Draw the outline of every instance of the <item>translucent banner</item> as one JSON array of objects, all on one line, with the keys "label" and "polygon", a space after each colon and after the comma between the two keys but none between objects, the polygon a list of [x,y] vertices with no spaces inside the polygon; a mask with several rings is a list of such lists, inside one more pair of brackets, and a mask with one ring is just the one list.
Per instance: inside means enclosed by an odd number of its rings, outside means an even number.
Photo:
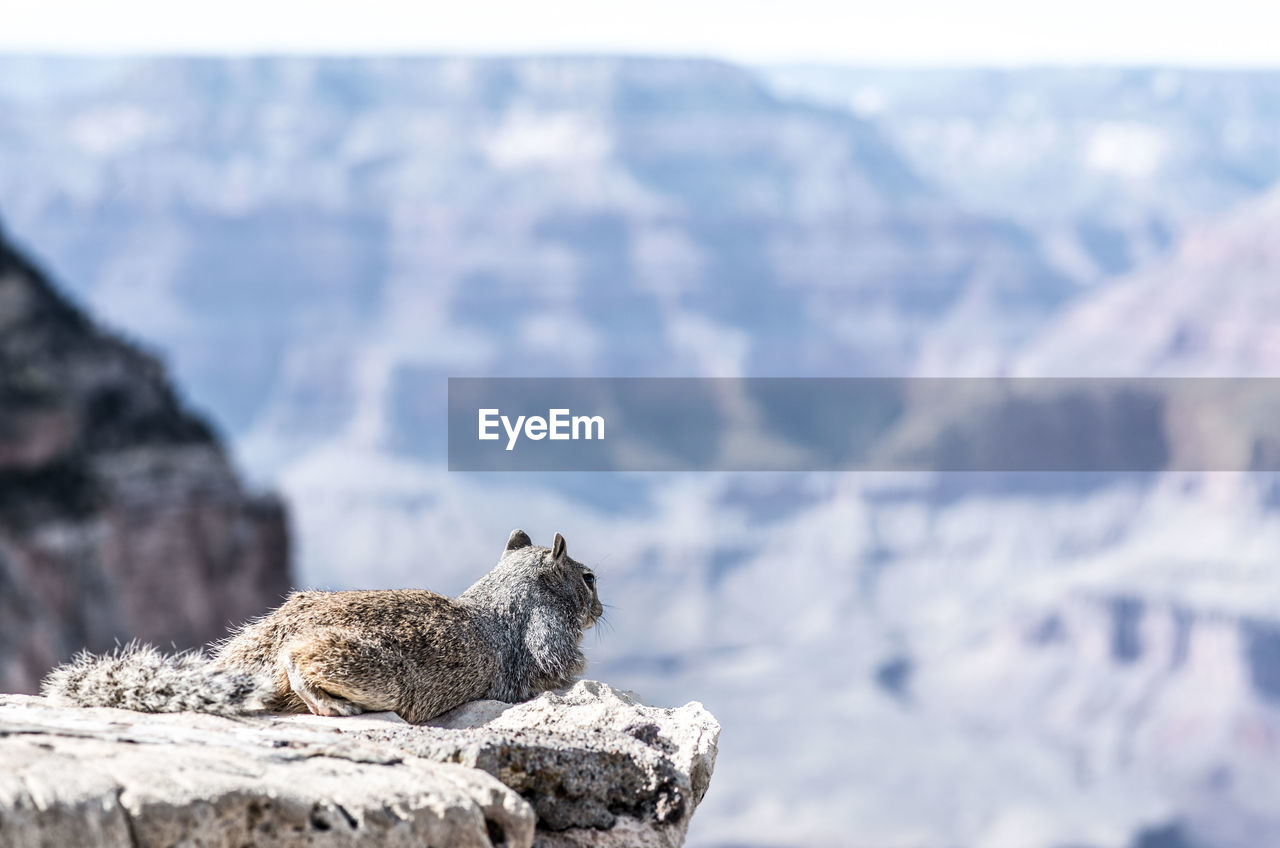
[{"label": "translucent banner", "polygon": [[1155,378],[1133,379],[952,378],[528,379],[450,378],[448,387],[448,468],[458,471],[809,471],[813,470],[938,471],[1103,471],[1108,472],[1280,470],[1280,379]]}]

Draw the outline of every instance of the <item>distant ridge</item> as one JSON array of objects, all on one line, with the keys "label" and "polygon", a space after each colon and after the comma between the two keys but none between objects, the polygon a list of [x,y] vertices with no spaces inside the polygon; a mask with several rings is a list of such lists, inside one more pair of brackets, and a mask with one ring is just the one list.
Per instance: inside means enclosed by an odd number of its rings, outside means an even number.
[{"label": "distant ridge", "polygon": [[261,612],[290,587],[287,531],[282,504],[273,498],[246,494],[207,423],[179,403],[158,360],[103,330],[54,288],[35,266],[0,238],[0,590],[0,691],[33,691],[47,668],[81,648],[101,649],[133,637],[191,647],[222,635],[225,624]]}]

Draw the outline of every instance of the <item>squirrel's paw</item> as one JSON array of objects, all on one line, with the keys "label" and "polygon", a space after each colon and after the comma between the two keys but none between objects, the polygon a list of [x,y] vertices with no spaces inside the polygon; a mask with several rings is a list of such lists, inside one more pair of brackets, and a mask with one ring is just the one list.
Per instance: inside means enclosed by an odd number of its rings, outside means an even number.
[{"label": "squirrel's paw", "polygon": [[348,700],[327,695],[311,690],[303,692],[295,689],[296,692],[312,714],[320,716],[335,717],[360,715],[364,710],[360,705]]},{"label": "squirrel's paw", "polygon": [[291,689],[313,714],[321,716],[352,716],[364,712],[363,708],[357,703],[330,693],[308,681],[304,676],[293,655],[285,658],[285,665]]},{"label": "squirrel's paw", "polygon": [[333,698],[318,699],[313,703],[308,703],[309,708],[313,714],[324,716],[354,716],[364,712],[363,708],[351,701]]}]

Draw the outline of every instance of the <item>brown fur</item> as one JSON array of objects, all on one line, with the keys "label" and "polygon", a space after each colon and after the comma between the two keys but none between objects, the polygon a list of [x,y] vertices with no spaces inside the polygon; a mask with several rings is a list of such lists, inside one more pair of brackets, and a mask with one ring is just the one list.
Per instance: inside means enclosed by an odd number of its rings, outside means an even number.
[{"label": "brown fur", "polygon": [[457,600],[423,590],[347,591],[305,591],[293,593],[279,608],[240,629],[216,648],[212,668],[271,681],[272,692],[263,699],[267,710],[349,716],[364,711],[394,711],[410,722],[422,722],[469,701],[485,698],[520,700],[565,684],[585,669],[586,661],[579,648],[583,629],[592,626],[602,611],[591,570],[568,557],[563,538],[557,533],[553,548],[538,548],[519,530],[513,532],[498,566]]},{"label": "brown fur", "polygon": [[[277,711],[347,714],[347,704],[358,704],[362,709],[395,711],[409,721],[418,722],[485,695],[496,669],[497,658],[487,647],[474,622],[472,611],[441,595],[421,590],[296,592],[272,613],[248,625],[220,646],[215,656],[215,666],[270,674],[275,683],[275,694],[265,707]],[[288,666],[292,663],[312,691],[313,703],[307,705],[291,685]],[[473,680],[472,687],[458,684]]]},{"label": "brown fur", "polygon": [[602,613],[593,572],[568,556],[564,538],[557,533],[552,548],[535,547],[523,530],[511,534],[497,565],[456,599],[421,590],[296,592],[273,612],[246,625],[216,647],[212,660],[201,654],[164,655],[149,646],[131,645],[106,657],[83,654],[49,674],[43,691],[82,706],[117,706],[154,712],[193,710],[233,715],[258,709],[350,716],[365,711],[394,711],[410,722],[422,722],[464,703],[483,698],[517,702],[567,684],[587,666],[580,645],[584,629],[592,627]]}]

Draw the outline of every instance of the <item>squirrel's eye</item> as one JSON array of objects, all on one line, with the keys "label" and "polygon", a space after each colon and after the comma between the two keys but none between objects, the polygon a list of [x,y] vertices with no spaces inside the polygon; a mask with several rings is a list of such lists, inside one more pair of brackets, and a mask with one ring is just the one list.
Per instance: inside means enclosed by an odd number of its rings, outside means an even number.
[{"label": "squirrel's eye", "polygon": [[583,576],[584,583],[590,588],[594,587],[596,578],[594,574],[589,573],[585,573]]}]

